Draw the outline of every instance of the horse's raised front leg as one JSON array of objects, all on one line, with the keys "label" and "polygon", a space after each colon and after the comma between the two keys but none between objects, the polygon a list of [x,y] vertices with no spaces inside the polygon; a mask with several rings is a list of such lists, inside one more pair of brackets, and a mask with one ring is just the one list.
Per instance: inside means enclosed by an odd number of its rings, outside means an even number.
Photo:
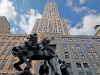
[{"label": "horse's raised front leg", "polygon": [[14,64],[14,68],[18,70],[19,71],[21,71],[22,70],[20,66],[20,65],[24,63],[24,61],[20,59],[19,62],[18,62]]},{"label": "horse's raised front leg", "polygon": [[53,65],[49,59],[48,63],[54,72],[55,75],[59,75],[55,70]]},{"label": "horse's raised front leg", "polygon": [[18,58],[23,60],[23,62],[25,62],[27,66],[26,66],[24,70],[28,70],[32,67],[31,62],[31,60],[27,61],[27,57],[25,56],[21,56]]},{"label": "horse's raised front leg", "polygon": [[32,67],[31,62],[33,61],[29,59],[28,62],[26,59],[25,62],[27,65],[24,70],[30,69]]}]

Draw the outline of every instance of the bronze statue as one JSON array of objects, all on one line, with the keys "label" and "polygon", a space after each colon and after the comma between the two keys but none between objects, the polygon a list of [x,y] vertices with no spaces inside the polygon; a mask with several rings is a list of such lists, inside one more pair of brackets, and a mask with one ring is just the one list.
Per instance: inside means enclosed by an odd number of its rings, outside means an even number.
[{"label": "bronze statue", "polygon": [[[25,62],[27,65],[24,70],[25,71],[27,72],[28,71],[29,73],[29,69],[32,67],[31,62],[33,60],[47,60],[49,64],[53,71],[54,71],[55,75],[59,75],[55,70],[50,60],[55,57],[57,57],[59,60],[59,64],[61,61],[58,56],[54,51],[54,50],[49,47],[48,45],[50,42],[50,40],[45,38],[40,42],[42,43],[38,43],[37,40],[37,34],[36,33],[32,35],[29,36],[31,37],[27,38],[30,40],[26,41],[19,46],[13,47],[12,51],[12,55],[19,58],[19,62],[15,63],[14,65],[15,69],[19,70],[17,71],[22,71],[23,69],[20,68],[22,67],[18,66],[22,64]],[[24,74],[16,74],[19,75],[26,75]],[[32,75],[30,74],[25,74],[28,75]],[[27,60],[28,59],[30,60]]]}]

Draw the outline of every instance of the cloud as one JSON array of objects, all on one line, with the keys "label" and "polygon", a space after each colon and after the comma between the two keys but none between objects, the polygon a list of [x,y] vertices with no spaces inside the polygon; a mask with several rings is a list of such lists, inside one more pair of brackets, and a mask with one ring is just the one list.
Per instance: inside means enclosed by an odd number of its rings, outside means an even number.
[{"label": "cloud", "polygon": [[[82,12],[87,10],[88,8],[84,6],[80,7],[76,6],[76,4],[72,1],[74,0],[66,0],[67,4],[67,7],[70,7],[72,10],[73,11],[77,13],[78,14]],[[85,0],[79,0],[81,2]]]},{"label": "cloud", "polygon": [[67,23],[72,24],[72,21],[70,19],[66,19],[67,21]]},{"label": "cloud", "polygon": [[75,6],[71,9],[77,13],[77,14],[83,12],[81,11],[86,11],[87,9],[87,7],[81,6],[83,7],[79,7]]},{"label": "cloud", "polygon": [[100,23],[100,15],[96,15],[92,14],[91,15],[87,15],[83,17],[81,22],[80,22],[74,27],[72,29],[70,25],[69,28],[72,36],[73,35],[95,35],[96,31],[94,28],[95,25],[99,25]]},{"label": "cloud", "polygon": [[17,13],[15,10],[15,7],[14,7],[12,2],[8,0],[0,0],[0,16],[5,16],[9,22],[9,20],[13,20],[15,23],[15,20]]},{"label": "cloud", "polygon": [[14,28],[14,27],[10,29],[10,32],[14,34],[16,34],[16,33],[18,30],[18,28]]},{"label": "cloud", "polygon": [[[88,7],[84,6],[79,6],[72,0],[66,0],[67,4],[66,3],[67,7],[69,7],[71,9],[73,9],[71,10],[77,14],[83,13],[84,12],[86,14],[96,13],[98,11],[94,9],[89,9]],[[82,4],[86,2],[88,0],[79,0],[79,4]]]},{"label": "cloud", "polygon": [[93,9],[92,10],[88,9],[87,8],[87,13],[90,14],[97,14],[97,10]]},{"label": "cloud", "polygon": [[93,9],[90,10],[90,9],[84,6],[80,7],[75,6],[71,8],[75,13],[76,11],[76,15],[77,14],[85,12],[85,14],[93,14],[97,13],[97,10]]},{"label": "cloud", "polygon": [[21,18],[20,24],[19,22],[19,26],[24,33],[30,34],[31,31],[37,18],[41,18],[42,16],[37,10],[31,9],[30,8],[29,12],[23,15],[22,14],[20,18]]},{"label": "cloud", "polygon": [[67,6],[71,7],[73,2],[72,0],[66,0],[67,2]]},{"label": "cloud", "polygon": [[24,4],[28,4],[28,0],[22,0],[23,4],[24,6]]},{"label": "cloud", "polygon": [[83,4],[88,0],[79,0],[79,4]]}]

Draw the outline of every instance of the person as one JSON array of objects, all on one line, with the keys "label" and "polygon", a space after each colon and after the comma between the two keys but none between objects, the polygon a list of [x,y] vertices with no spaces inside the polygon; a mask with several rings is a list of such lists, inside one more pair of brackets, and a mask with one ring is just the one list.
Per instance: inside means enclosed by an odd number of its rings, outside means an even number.
[{"label": "person", "polygon": [[31,47],[36,44],[37,44],[37,34],[35,33],[33,34],[31,34],[29,39],[28,37],[29,41],[29,44]]},{"label": "person", "polygon": [[67,69],[67,62],[66,61],[62,61],[62,65],[60,66],[61,74],[64,75],[70,75]]},{"label": "person", "polygon": [[43,65],[40,66],[39,73],[41,75],[48,75],[49,71],[49,67],[47,65],[47,61],[45,60]]}]

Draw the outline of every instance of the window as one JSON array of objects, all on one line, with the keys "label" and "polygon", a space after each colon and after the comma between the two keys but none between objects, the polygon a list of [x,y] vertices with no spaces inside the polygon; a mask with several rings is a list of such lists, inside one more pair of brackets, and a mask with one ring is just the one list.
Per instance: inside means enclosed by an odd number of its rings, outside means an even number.
[{"label": "window", "polygon": [[75,52],[73,52],[74,58],[77,59],[78,59],[78,54]]},{"label": "window", "polygon": [[1,75],[7,75],[7,73],[1,73]]},{"label": "window", "polygon": [[88,52],[88,55],[92,55],[92,53],[90,52]]},{"label": "window", "polygon": [[7,38],[7,36],[5,36],[1,39],[3,40]]},{"label": "window", "polygon": [[91,72],[87,63],[83,63],[86,73],[92,74],[91,73]]},{"label": "window", "polygon": [[97,41],[100,42],[100,38],[96,38]]},{"label": "window", "polygon": [[85,38],[86,43],[87,42],[90,42],[88,38]]},{"label": "window", "polygon": [[9,70],[13,70],[14,69],[14,65],[16,61],[17,60],[13,60],[9,67]]},{"label": "window", "polygon": [[88,52],[88,56],[89,55],[91,59],[95,59],[94,58],[91,52]]},{"label": "window", "polygon": [[93,64],[96,69],[100,68],[98,67],[100,66],[96,63]]},{"label": "window", "polygon": [[11,46],[13,44],[10,42],[9,41],[8,46]]},{"label": "window", "polygon": [[69,73],[72,73],[73,72],[71,66],[71,64],[69,63],[67,63],[67,69]]},{"label": "window", "polygon": [[100,56],[96,53],[98,52],[94,52],[94,54],[97,60],[98,58],[99,60]]},{"label": "window", "polygon": [[68,38],[69,41],[72,41],[72,38]]},{"label": "window", "polygon": [[54,37],[51,37],[51,41],[54,41]]},{"label": "window", "polygon": [[74,49],[75,49],[75,45],[73,44],[71,44],[71,48]]},{"label": "window", "polygon": [[12,47],[16,46],[17,42],[14,42],[12,46]]},{"label": "window", "polygon": [[10,50],[8,53],[8,55],[11,55],[12,54]]},{"label": "window", "polygon": [[0,48],[2,46],[2,42],[0,42]]},{"label": "window", "polygon": [[77,68],[79,73],[82,73],[83,71],[83,70],[80,63],[76,63]]},{"label": "window", "polygon": [[91,55],[90,58],[93,59],[94,59],[93,55]]},{"label": "window", "polygon": [[28,41],[27,37],[28,39],[28,37],[25,36],[23,39],[23,40]]},{"label": "window", "polygon": [[67,49],[67,45],[65,44],[63,44],[63,48],[66,49]]},{"label": "window", "polygon": [[83,58],[84,58],[84,55],[81,51],[80,53],[80,57]]},{"label": "window", "polygon": [[94,52],[94,55],[98,55],[97,52]]},{"label": "window", "polygon": [[77,38],[73,38],[74,41],[77,41]]},{"label": "window", "polygon": [[66,40],[63,36],[62,41],[63,42],[67,41]]},{"label": "window", "polygon": [[7,61],[7,59],[4,59],[0,66],[0,69],[3,69]]},{"label": "window", "polygon": [[79,44],[76,44],[76,47],[79,51],[81,48]]},{"label": "window", "polygon": [[89,48],[87,44],[84,44],[84,48],[85,50],[89,50]]},{"label": "window", "polygon": [[6,40],[9,40],[10,36],[7,36]]},{"label": "window", "polygon": [[2,55],[4,55],[8,52],[7,48],[3,53]]},{"label": "window", "polygon": [[20,40],[21,36],[19,36],[18,35],[17,40]]},{"label": "window", "polygon": [[6,42],[0,42],[0,47],[5,45]]},{"label": "window", "polygon": [[94,49],[93,45],[89,45],[90,49],[94,50]]},{"label": "window", "polygon": [[100,45],[97,45],[99,49],[100,51]]},{"label": "window", "polygon": [[93,42],[97,42],[95,38],[92,38]]},{"label": "window", "polygon": [[16,36],[14,36],[12,40],[15,40],[16,38]]},{"label": "window", "polygon": [[3,41],[2,46],[4,46],[6,42],[4,42]]},{"label": "window", "polygon": [[79,39],[84,42],[84,39],[82,38]]},{"label": "window", "polygon": [[65,52],[65,58],[69,58],[69,56],[68,52]]}]

